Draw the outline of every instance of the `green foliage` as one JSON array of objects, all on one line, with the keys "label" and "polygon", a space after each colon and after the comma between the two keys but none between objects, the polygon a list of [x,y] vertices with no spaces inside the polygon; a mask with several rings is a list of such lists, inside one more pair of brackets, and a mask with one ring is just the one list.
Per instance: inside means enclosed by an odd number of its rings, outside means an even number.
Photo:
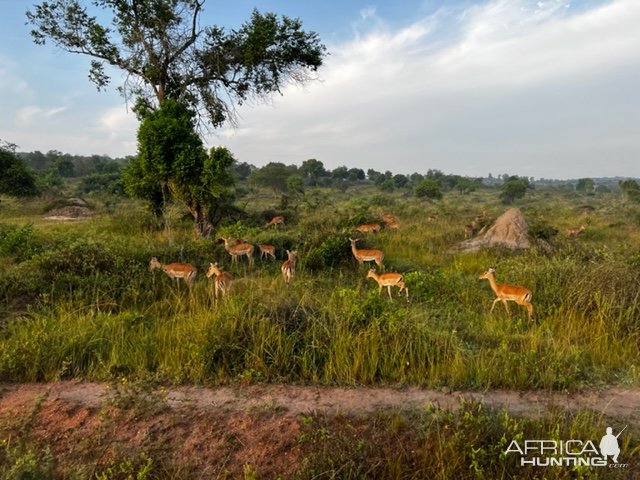
[{"label": "green foliage", "polygon": [[459,177],[456,184],[455,188],[462,194],[468,194],[475,191],[477,187],[477,181],[473,179],[466,177]]},{"label": "green foliage", "polygon": [[300,436],[300,445],[305,457],[302,470],[297,473],[298,478],[434,478],[514,479],[533,480],[541,478],[552,480],[606,478],[626,479],[635,465],[633,461],[625,468],[600,470],[588,467],[546,468],[542,477],[540,468],[527,468],[520,465],[518,455],[506,452],[512,440],[517,440],[521,446],[527,439],[577,439],[590,440],[596,444],[602,433],[603,418],[585,410],[569,414],[547,414],[539,418],[527,418],[512,415],[505,410],[498,410],[475,401],[464,401],[456,411],[430,406],[419,412],[392,410],[375,412],[373,419],[347,415],[318,415],[305,418]]},{"label": "green foliage", "polygon": [[503,183],[499,197],[503,204],[512,204],[516,200],[524,197],[528,188],[530,187],[529,180],[523,177],[519,177],[511,176]]},{"label": "green foliage", "polygon": [[595,185],[593,179],[589,178],[582,178],[577,181],[575,189],[580,192],[585,192],[585,193],[594,191],[594,187]]},{"label": "green foliage", "polygon": [[26,224],[21,227],[10,225],[0,224],[0,256],[9,256],[18,262],[22,262],[31,258],[43,250],[43,245],[41,241],[34,233],[32,224]]},{"label": "green foliage", "polygon": [[91,16],[79,0],[56,0],[38,3],[27,12],[28,23],[33,27],[31,34],[36,44],[43,45],[49,41],[66,52],[87,54],[92,60],[88,78],[100,89],[105,89],[111,80],[105,66],[109,65],[127,74],[123,90],[135,98],[135,110],[142,118],[157,105],[169,99],[187,102],[190,109],[201,113],[208,123],[217,128],[227,120],[234,120],[234,105],[254,97],[265,98],[290,83],[304,84],[321,65],[326,50],[315,33],[303,31],[300,20],[254,11],[249,21],[228,32],[217,26],[193,27],[200,24],[202,3],[189,0],[163,1],[142,0],[134,2],[104,1],[95,4],[101,10],[98,16]]},{"label": "green foliage", "polygon": [[271,162],[263,167],[252,171],[248,179],[249,183],[254,185],[272,189],[276,192],[286,192],[288,188],[287,183],[288,178],[296,174],[298,169],[295,165],[288,166],[282,163],[276,162]]},{"label": "green foliage", "polygon": [[85,193],[96,192],[100,192],[119,196],[123,196],[125,193],[125,189],[121,174],[119,173],[95,173],[82,177],[80,187],[81,191]]},{"label": "green foliage", "polygon": [[113,461],[103,472],[96,474],[96,480],[146,480],[154,478],[153,471],[153,459],[149,457],[138,459],[130,459],[117,462]]},{"label": "green foliage", "polygon": [[48,447],[39,452],[31,447],[19,443],[13,444],[9,441],[5,440],[0,440],[0,480],[49,480],[54,478],[54,460]]},{"label": "green foliage", "polygon": [[311,271],[316,271],[328,268],[333,268],[345,265],[351,260],[351,252],[348,234],[336,235],[324,237],[319,244],[310,246],[304,257],[304,266]]},{"label": "green foliage", "polygon": [[625,198],[636,203],[640,203],[640,186],[636,180],[630,179],[622,180],[619,182],[619,186],[622,191]]},{"label": "green foliage", "polygon": [[19,197],[25,197],[34,196],[39,193],[34,174],[28,169],[24,163],[15,153],[15,145],[0,141],[0,194],[4,194]]},{"label": "green foliage", "polygon": [[[461,238],[460,221],[487,207],[489,217],[496,216],[493,191],[479,191],[467,196],[447,192],[436,208],[437,218],[429,222],[421,200],[382,193],[371,184],[353,187],[353,194],[342,196],[337,191],[313,190],[324,199],[302,209],[291,223],[291,213],[272,208],[259,191],[248,198],[256,206],[246,220],[225,225],[221,234],[274,244],[281,259],[286,248],[300,251],[296,278],[285,289],[278,262],[267,260],[231,265],[222,245],[191,237],[188,223],[176,218],[171,232],[158,232],[134,202],[122,199],[114,214],[98,216],[87,222],[51,224],[34,215],[25,226],[23,208],[38,214],[44,210],[41,200],[22,201],[20,210],[3,209],[0,214],[8,218],[0,228],[3,263],[0,272],[0,379],[13,381],[70,378],[105,380],[122,375],[135,379],[151,377],[164,382],[221,382],[248,380],[338,384],[398,383],[434,387],[571,389],[608,383],[631,386],[637,382],[639,301],[632,285],[638,284],[636,241],[637,207],[623,203],[618,196],[594,197],[587,234],[575,240],[552,234],[554,230],[582,222],[582,196],[566,197],[551,190],[531,192],[524,210],[534,235],[547,241],[546,249],[523,252],[483,251],[471,255],[447,253],[452,244]],[[387,230],[367,236],[364,247],[384,250],[386,271],[404,272],[410,301],[394,295],[391,301],[353,260],[346,232],[357,223],[376,221],[381,211],[391,211],[403,220],[399,231]],[[511,303],[509,315],[500,304],[489,314],[495,294],[477,276],[490,265],[498,269],[498,280],[532,289],[535,321],[529,322],[522,308]],[[172,280],[163,271],[146,271],[152,255],[164,262],[190,262],[200,271],[192,288]],[[211,282],[202,275],[211,261],[219,261],[236,279],[228,297],[214,304],[211,294]],[[284,229],[263,230],[266,217],[284,213],[288,222]]]},{"label": "green foliage", "polygon": [[424,179],[417,184],[414,188],[414,195],[419,198],[440,199],[442,198],[442,193],[438,184],[435,180],[429,179]]},{"label": "green foliage", "polygon": [[170,196],[179,200],[188,208],[194,219],[197,236],[207,236],[210,232],[221,220],[232,199],[233,177],[230,170],[234,160],[230,152],[222,147],[212,148],[208,155],[199,136],[194,129],[194,114],[183,105],[167,99],[159,110],[149,113],[140,125],[138,136],[139,155],[125,168],[123,178],[127,192],[131,195],[148,201],[152,211],[158,214]]}]

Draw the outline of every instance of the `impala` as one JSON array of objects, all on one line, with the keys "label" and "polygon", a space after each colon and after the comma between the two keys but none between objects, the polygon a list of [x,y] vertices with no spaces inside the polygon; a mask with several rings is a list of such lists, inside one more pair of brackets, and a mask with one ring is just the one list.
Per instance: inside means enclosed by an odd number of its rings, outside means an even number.
[{"label": "impala", "polygon": [[360,265],[362,265],[364,261],[374,261],[379,267],[383,268],[383,261],[384,255],[382,251],[373,249],[372,250],[358,249],[357,250],[356,243],[359,239],[355,239],[349,238],[351,244],[351,248],[354,256]]},{"label": "impala", "polygon": [[582,225],[578,228],[567,228],[565,231],[566,235],[570,237],[575,237],[579,236],[585,229],[585,227],[586,226]]},{"label": "impala", "polygon": [[362,224],[356,227],[355,226],[355,230],[360,232],[363,233],[367,233],[371,232],[373,233],[377,232],[381,230],[381,225],[377,223],[372,223],[368,224]]},{"label": "impala", "polygon": [[391,287],[395,286],[399,287],[398,295],[400,295],[403,289],[405,290],[407,301],[409,301],[409,296],[408,289],[405,284],[403,280],[403,275],[399,273],[391,272],[387,273],[377,274],[375,269],[371,268],[367,274],[367,278],[372,278],[378,283],[379,289],[379,294],[381,294],[382,289],[385,285],[387,287],[388,291],[389,298],[392,299],[391,291]]},{"label": "impala", "polygon": [[253,255],[255,247],[251,244],[243,241],[239,243],[232,244],[229,238],[221,237],[221,240],[224,241],[225,248],[230,255],[232,259],[232,263],[236,263],[239,256],[246,255],[248,259],[250,265],[253,265]]},{"label": "impala", "polygon": [[384,222],[387,228],[394,229],[398,229],[400,225],[398,218],[394,215],[390,213],[383,213],[382,216]]},{"label": "impala", "polygon": [[464,235],[465,239],[469,239],[470,238],[474,235],[475,229],[474,225],[472,224],[468,224],[464,226]]},{"label": "impala", "polygon": [[270,221],[265,224],[265,228],[267,228],[271,226],[284,225],[284,217],[281,215],[277,215],[279,216],[274,216]]},{"label": "impala", "polygon": [[178,263],[162,264],[155,256],[150,260],[148,268],[150,272],[156,269],[161,269],[171,278],[176,280],[176,284],[181,278],[188,284],[189,288],[193,283],[197,274],[197,269],[192,265],[188,263]]},{"label": "impala", "polygon": [[274,260],[276,259],[275,252],[275,246],[268,244],[259,244],[260,258],[266,258],[267,256],[271,256]]},{"label": "impala", "polygon": [[533,310],[533,306],[531,302],[532,297],[532,293],[529,289],[519,286],[504,284],[497,284],[494,277],[495,269],[490,268],[480,276],[479,279],[487,279],[497,298],[493,302],[490,312],[491,313],[497,302],[501,301],[509,314],[509,309],[506,301],[514,301],[518,304],[524,306],[527,310],[529,319],[532,319]]},{"label": "impala", "polygon": [[287,250],[288,259],[281,266],[281,271],[283,275],[285,282],[288,284],[293,277],[295,273],[295,269],[297,260],[297,250],[291,251]]},{"label": "impala", "polygon": [[229,291],[233,282],[233,277],[228,272],[221,270],[217,263],[210,263],[210,267],[206,275],[208,279],[212,276],[215,276],[214,283],[214,295],[217,300],[219,296],[227,295]]}]

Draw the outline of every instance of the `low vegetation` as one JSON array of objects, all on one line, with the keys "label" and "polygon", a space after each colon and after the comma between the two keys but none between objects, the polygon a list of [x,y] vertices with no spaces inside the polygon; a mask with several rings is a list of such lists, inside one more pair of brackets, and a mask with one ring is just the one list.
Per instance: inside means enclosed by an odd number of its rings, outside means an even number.
[{"label": "low vegetation", "polygon": [[[538,470],[520,468],[503,452],[509,438],[600,438],[605,419],[591,412],[565,413],[549,412],[545,418],[518,418],[473,402],[459,410],[383,411],[363,416],[318,414],[283,419],[280,411],[249,412],[242,421],[223,412],[207,412],[211,425],[202,425],[202,412],[181,413],[171,410],[160,393],[165,386],[271,382],[316,385],[416,386],[441,389],[575,390],[605,386],[637,387],[640,379],[640,296],[640,209],[622,190],[582,192],[551,183],[528,188],[525,197],[512,199],[528,221],[532,247],[518,251],[496,248],[453,254],[455,245],[492,224],[504,211],[500,186],[429,171],[426,177],[443,195],[420,195],[415,190],[425,176],[403,177],[369,171],[370,181],[350,170],[318,171],[318,162],[308,160],[283,190],[251,182],[251,168],[235,164],[238,196],[231,212],[208,238],[195,238],[191,214],[180,203],[167,203],[157,217],[144,204],[101,188],[87,191],[86,177],[71,177],[33,198],[0,198],[0,382],[26,382],[70,379],[109,382],[116,389],[111,405],[90,413],[83,436],[65,446],[53,438],[74,438],[37,425],[46,417],[38,400],[32,412],[13,426],[0,426],[0,478],[87,478],[106,479],[201,478],[203,469],[217,478],[540,478]],[[511,301],[509,314],[499,305],[490,313],[496,295],[480,274],[494,267],[497,281],[532,291],[533,319],[524,307]],[[226,431],[213,443],[208,432],[201,445],[218,445],[204,460],[178,454],[182,431]],[[285,433],[270,456],[281,463],[264,462],[246,451],[248,438],[272,442],[276,423]],[[546,471],[545,478],[598,478],[603,473],[591,466]],[[397,276],[377,277],[394,280],[391,296],[371,279],[370,268],[378,273],[397,274],[410,294],[400,296]],[[68,212],[70,206],[84,209],[80,220],[49,220],[47,212]],[[230,256],[246,241],[254,245],[252,266],[245,255]],[[381,250],[384,268],[361,256],[362,265],[353,257]],[[625,458],[634,458],[635,435],[624,435]],[[259,254],[260,244],[275,247],[275,258]],[[630,470],[606,471],[607,478],[625,478]],[[282,268],[289,252],[297,252],[292,269]],[[198,271],[193,283],[182,280],[192,267]],[[239,425],[250,425],[250,434],[235,431]],[[118,436],[131,427],[130,441]],[[284,223],[269,221],[282,215]]]},{"label": "low vegetation", "polygon": [[[614,193],[578,198],[550,188],[533,190],[520,205],[535,232],[544,232],[532,248],[520,253],[503,250],[448,254],[450,247],[465,238],[464,225],[483,211],[492,220],[503,212],[495,191],[483,189],[465,195],[452,191],[435,204],[389,192],[382,201],[375,187],[358,186],[345,193],[319,189],[317,194],[332,196],[332,202],[306,207],[302,202],[284,226],[264,228],[274,210],[267,203],[279,198],[259,189],[247,194],[246,219],[226,224],[212,238],[195,240],[188,220],[176,210],[165,215],[166,226],[159,231],[151,214],[130,199],[92,200],[98,215],[78,223],[59,223],[42,220],[43,199],[17,203],[3,199],[0,226],[0,253],[4,261],[0,281],[2,321],[0,335],[0,378],[12,382],[79,378],[104,381],[123,376],[169,383],[219,384],[229,380],[364,385],[384,384],[458,388],[573,389],[606,384],[637,385],[639,359],[638,234],[638,211]],[[379,295],[377,285],[366,277],[372,261],[360,267],[353,257],[349,237],[359,236],[358,248],[383,250],[386,272],[402,272],[411,299]],[[478,276],[490,266],[496,269],[499,282],[524,286],[533,292],[534,320],[528,320],[526,310],[512,302],[509,315],[499,306],[489,313],[495,295]],[[278,260],[257,257],[252,268],[244,256],[235,264],[216,235],[275,245]],[[199,272],[192,289],[147,266],[153,256],[163,263],[182,262],[193,264]],[[212,279],[204,278],[211,262],[216,262],[235,279],[228,295],[215,302]],[[353,230],[359,223],[381,221],[381,203],[401,220],[400,229],[362,234]],[[298,250],[296,275],[287,286],[279,272],[287,250]],[[554,233],[579,224],[588,225],[578,238]],[[594,208],[585,216],[581,207],[586,200]],[[264,209],[252,211],[249,205],[260,205]]]}]

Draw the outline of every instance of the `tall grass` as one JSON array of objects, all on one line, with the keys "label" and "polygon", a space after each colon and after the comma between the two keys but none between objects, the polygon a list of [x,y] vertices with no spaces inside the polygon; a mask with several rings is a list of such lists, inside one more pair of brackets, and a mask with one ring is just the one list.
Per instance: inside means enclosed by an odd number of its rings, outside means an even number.
[{"label": "tall grass", "polygon": [[[479,389],[495,387],[568,389],[609,383],[635,385],[638,381],[640,309],[638,289],[639,271],[630,264],[628,247],[619,242],[621,229],[606,226],[620,222],[628,226],[628,239],[637,235],[624,216],[592,216],[591,235],[580,239],[552,238],[553,251],[535,248],[523,253],[496,250],[469,254],[448,254],[451,244],[463,239],[462,225],[484,208],[496,216],[502,209],[490,203],[482,206],[480,193],[471,203],[456,195],[434,206],[395,202],[395,211],[402,221],[401,230],[366,236],[365,246],[384,249],[387,271],[405,271],[411,302],[379,296],[376,283],[366,279],[367,267],[357,267],[349,252],[350,199],[334,207],[299,213],[299,224],[268,233],[253,225],[226,225],[221,232],[276,243],[282,258],[284,248],[299,248],[300,260],[296,279],[286,287],[278,270],[279,262],[257,260],[254,269],[243,262],[231,267],[227,253],[216,240],[192,240],[190,225],[177,222],[170,239],[153,228],[143,212],[124,208],[85,223],[59,226],[34,221],[30,226],[6,224],[0,231],[0,250],[8,263],[0,276],[0,306],[6,314],[0,328],[0,380],[45,380],[74,377],[102,380],[120,376],[152,378],[171,383],[217,383],[240,380],[340,384],[405,384]],[[521,307],[511,303],[509,315],[500,304],[489,314],[494,292],[477,276],[490,265],[497,269],[497,281],[527,286],[534,292],[535,320],[530,323]],[[160,271],[148,272],[146,266],[152,254],[164,261],[190,261],[202,272],[193,289],[173,282]],[[545,215],[545,223],[561,225],[576,210],[564,199],[535,198],[524,207],[530,216]],[[230,270],[236,279],[230,295],[216,303],[203,272],[214,259]],[[373,217],[381,207],[364,199],[355,207]],[[437,218],[428,222],[424,213],[432,212]]]}]

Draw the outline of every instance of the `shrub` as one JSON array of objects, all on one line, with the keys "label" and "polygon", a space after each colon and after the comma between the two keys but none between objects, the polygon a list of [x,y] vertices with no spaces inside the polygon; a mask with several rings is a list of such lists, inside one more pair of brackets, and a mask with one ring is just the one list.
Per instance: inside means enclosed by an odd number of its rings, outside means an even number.
[{"label": "shrub", "polygon": [[317,246],[311,247],[304,257],[304,264],[307,269],[314,271],[320,270],[326,268],[334,268],[343,265],[347,265],[351,259],[351,253],[349,245],[349,239],[348,234],[329,235]]},{"label": "shrub", "polygon": [[11,256],[18,262],[22,262],[31,258],[43,250],[42,242],[35,237],[32,224],[26,224],[22,227],[0,224],[0,255]]}]

